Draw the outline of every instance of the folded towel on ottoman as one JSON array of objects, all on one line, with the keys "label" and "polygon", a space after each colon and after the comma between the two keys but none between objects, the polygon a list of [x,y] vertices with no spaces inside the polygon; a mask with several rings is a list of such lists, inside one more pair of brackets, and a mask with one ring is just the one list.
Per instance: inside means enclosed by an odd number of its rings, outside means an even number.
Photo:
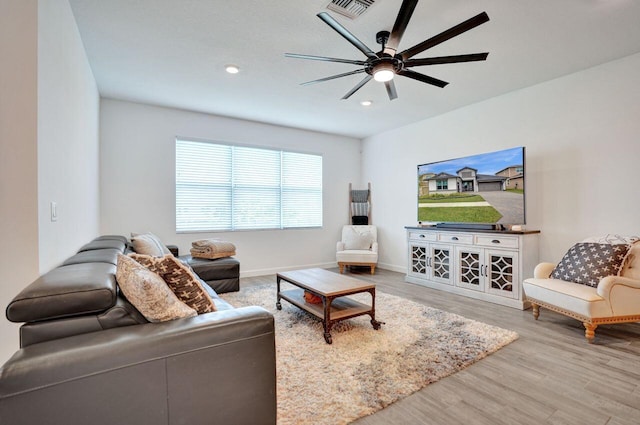
[{"label": "folded towel on ottoman", "polygon": [[232,256],[236,254],[236,248],[234,244],[229,242],[217,239],[203,239],[192,242],[191,254],[193,258],[214,259]]}]

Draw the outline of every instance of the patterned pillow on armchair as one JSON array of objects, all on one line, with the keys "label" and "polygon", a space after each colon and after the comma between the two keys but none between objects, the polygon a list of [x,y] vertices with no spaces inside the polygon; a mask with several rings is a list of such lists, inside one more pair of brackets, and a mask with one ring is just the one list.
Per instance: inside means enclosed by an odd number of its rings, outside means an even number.
[{"label": "patterned pillow on armchair", "polygon": [[580,242],[571,247],[551,273],[551,278],[587,285],[592,287],[596,287],[601,279],[607,276],[616,276],[620,274],[621,268],[629,248],[629,244],[619,244]]}]

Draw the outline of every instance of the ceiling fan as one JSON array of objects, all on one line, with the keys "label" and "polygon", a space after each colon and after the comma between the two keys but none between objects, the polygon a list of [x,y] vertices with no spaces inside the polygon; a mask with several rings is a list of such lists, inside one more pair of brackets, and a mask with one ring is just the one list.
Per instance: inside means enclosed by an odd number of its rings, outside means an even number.
[{"label": "ceiling fan", "polygon": [[341,98],[346,100],[372,79],[384,83],[390,100],[397,99],[397,93],[393,79],[396,74],[442,88],[449,83],[408,69],[419,66],[487,60],[488,52],[482,53],[412,59],[416,55],[424,51],[489,21],[487,13],[483,12],[416,45],[398,53],[398,46],[419,0],[403,0],[402,4],[391,32],[387,31],[381,31],[376,34],[376,41],[383,46],[380,52],[374,52],[326,12],[317,13],[318,17],[337,32],[366,56],[367,60],[355,60],[297,54],[285,53],[285,57],[343,63],[363,66],[363,68],[356,70],[302,83],[302,85],[313,84],[360,73],[366,73],[366,77]]}]

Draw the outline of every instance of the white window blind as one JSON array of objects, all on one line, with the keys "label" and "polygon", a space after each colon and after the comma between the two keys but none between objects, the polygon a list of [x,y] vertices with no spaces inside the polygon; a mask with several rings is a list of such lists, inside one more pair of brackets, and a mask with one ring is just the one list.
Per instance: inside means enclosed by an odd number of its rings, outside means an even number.
[{"label": "white window blind", "polygon": [[186,140],[176,140],[176,232],[193,232],[256,229],[278,229],[302,227],[322,227],[322,157],[317,155]]}]

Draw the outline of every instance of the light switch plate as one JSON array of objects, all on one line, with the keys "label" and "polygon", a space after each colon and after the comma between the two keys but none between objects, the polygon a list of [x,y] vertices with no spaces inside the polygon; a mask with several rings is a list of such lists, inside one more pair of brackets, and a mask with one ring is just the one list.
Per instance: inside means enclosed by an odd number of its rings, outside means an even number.
[{"label": "light switch plate", "polygon": [[57,212],[57,203],[52,201],[50,204],[51,220],[53,222],[57,221],[58,217]]}]

